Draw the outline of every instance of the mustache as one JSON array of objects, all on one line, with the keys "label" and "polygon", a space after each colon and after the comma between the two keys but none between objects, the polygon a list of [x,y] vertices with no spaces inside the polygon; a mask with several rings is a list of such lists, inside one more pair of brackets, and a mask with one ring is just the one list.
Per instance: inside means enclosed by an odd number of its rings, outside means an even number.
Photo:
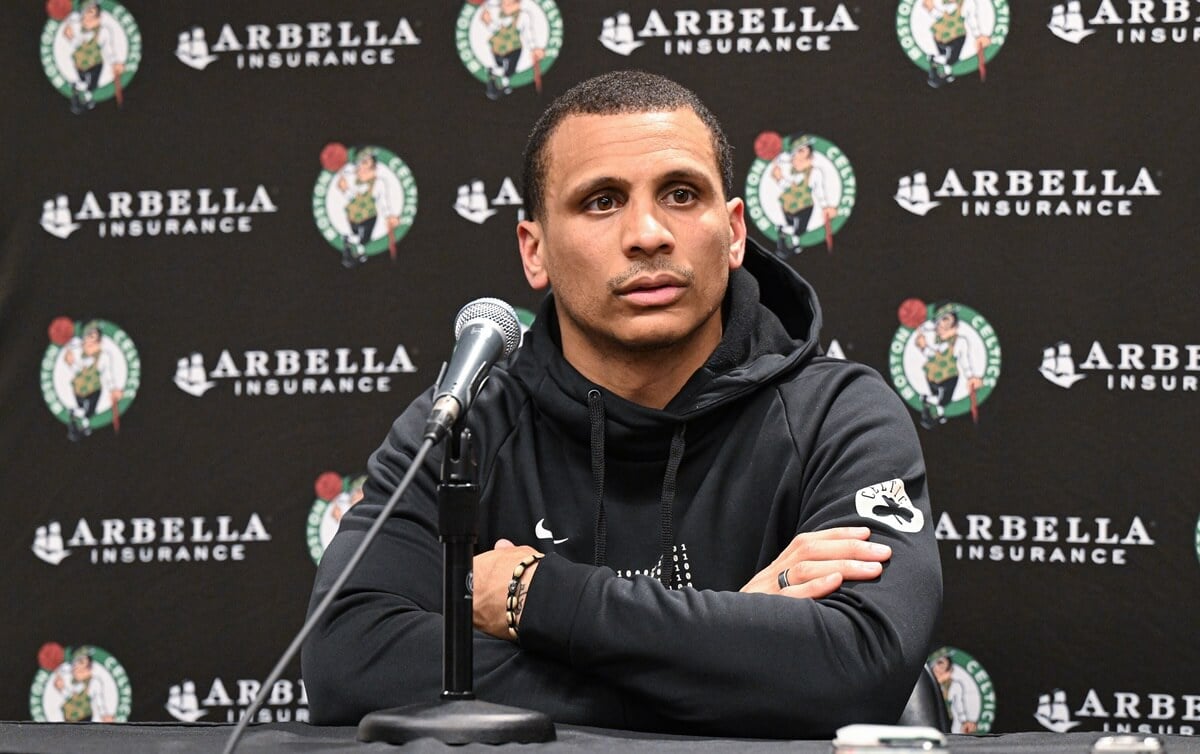
[{"label": "mustache", "polygon": [[653,260],[637,260],[625,271],[607,281],[607,287],[611,292],[615,292],[631,279],[644,274],[662,272],[669,272],[685,280],[690,284],[694,282],[695,275],[694,271],[677,265],[666,259],[657,258]]}]

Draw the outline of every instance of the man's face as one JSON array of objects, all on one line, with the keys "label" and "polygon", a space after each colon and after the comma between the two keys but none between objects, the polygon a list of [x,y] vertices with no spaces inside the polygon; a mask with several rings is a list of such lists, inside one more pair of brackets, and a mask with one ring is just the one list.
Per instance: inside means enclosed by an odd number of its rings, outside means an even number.
[{"label": "man's face", "polygon": [[939,681],[944,681],[950,679],[952,675],[951,668],[951,662],[948,657],[944,656],[938,658],[934,663],[932,669],[935,678]]},{"label": "man's face", "polygon": [[690,108],[672,111],[603,115],[573,115],[563,119],[546,144],[545,209],[538,220],[519,223],[518,234],[527,281],[536,289],[553,286],[565,356],[579,367],[574,355],[596,356],[668,348],[713,350],[721,334],[720,308],[731,270],[741,266],[746,232],[741,199],[724,200],[710,132]]},{"label": "man's face", "polygon": [[98,6],[89,6],[82,14],[81,21],[81,25],[88,30],[93,30],[99,27],[101,18],[100,10]]}]

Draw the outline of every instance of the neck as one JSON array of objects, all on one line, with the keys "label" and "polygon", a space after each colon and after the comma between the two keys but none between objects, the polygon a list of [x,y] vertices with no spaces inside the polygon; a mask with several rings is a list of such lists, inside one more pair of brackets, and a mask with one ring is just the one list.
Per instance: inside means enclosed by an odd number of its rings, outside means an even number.
[{"label": "neck", "polygon": [[674,398],[697,370],[701,368],[720,342],[723,329],[719,312],[685,341],[653,349],[631,351],[616,344],[609,348],[597,348],[596,343],[586,342],[576,334],[562,330],[562,347],[564,358],[585,378],[629,401],[649,408],[662,409]]}]

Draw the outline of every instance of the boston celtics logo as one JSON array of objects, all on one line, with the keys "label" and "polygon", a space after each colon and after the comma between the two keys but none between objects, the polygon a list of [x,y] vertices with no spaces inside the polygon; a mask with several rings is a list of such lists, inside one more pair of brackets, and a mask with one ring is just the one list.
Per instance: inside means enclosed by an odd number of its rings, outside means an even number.
[{"label": "boston celtics logo", "polygon": [[318,229],[331,246],[341,254],[341,264],[351,269],[385,250],[395,262],[397,244],[411,228],[417,209],[417,186],[411,171],[404,161],[389,150],[376,146],[346,147],[336,141],[325,146],[320,155],[322,169],[313,190],[313,213]]},{"label": "boston celtics logo", "polygon": [[1009,31],[1010,15],[1007,0],[901,0],[897,14],[897,34],[903,51],[912,62],[927,73],[927,82],[930,87],[939,88],[959,77],[977,72],[981,81],[986,81],[987,65],[999,52]]},{"label": "boston celtics logo", "polygon": [[367,479],[365,475],[342,476],[331,470],[319,475],[314,485],[316,498],[310,510],[307,522],[307,544],[314,563],[319,563],[323,553],[337,531],[344,513],[363,498],[363,485]]},{"label": "boston celtics logo", "polygon": [[543,74],[551,68],[560,53],[563,40],[563,25],[560,11],[553,0],[469,0],[463,6],[456,23],[456,43],[460,59],[473,76],[485,84],[486,97],[495,100],[512,93],[513,89],[533,83],[537,92],[541,92]]},{"label": "boston celtics logo", "polygon": [[141,61],[142,45],[140,32],[131,14],[120,4],[111,0],[47,0],[46,10],[49,17],[40,38],[40,55],[43,68],[52,85],[71,102],[71,112],[78,114],[93,109],[97,103],[115,98],[119,107],[123,102],[123,92],[132,80]]},{"label": "boston celtics logo", "polygon": [[128,722],[131,713],[132,695],[131,686],[127,673],[117,659],[101,648],[94,646],[65,647],[55,642],[48,642],[41,647],[38,654],[39,668],[34,678],[30,693],[30,717],[37,722]]},{"label": "boston celtics logo", "polygon": [[808,133],[794,134],[786,137],[770,130],[757,136],[754,147],[757,159],[752,163],[746,182],[745,196],[750,217],[758,229],[776,244],[776,254],[784,259],[800,253],[803,249],[824,243],[827,251],[833,251],[833,237],[849,219],[855,202],[856,180],[853,168],[844,152],[827,139]]},{"label": "boston celtics logo", "polygon": [[990,676],[980,663],[968,653],[953,647],[945,646],[932,653],[926,660],[940,686],[951,721],[951,733],[982,734],[989,732],[995,719],[996,707],[996,696]]},{"label": "boston celtics logo", "polygon": [[58,317],[51,322],[48,331],[50,343],[43,357],[41,368],[41,386],[44,400],[53,414],[68,427],[68,438],[76,442],[99,428],[112,425],[114,432],[119,431],[121,418],[129,409],[140,385],[140,360],[132,339],[116,325],[105,320],[74,321],[67,317]]},{"label": "boston celtics logo", "polygon": [[919,299],[909,298],[902,303],[898,311],[900,326],[892,340],[889,363],[892,382],[905,402],[920,414],[922,426],[929,430],[951,418],[970,413],[973,421],[978,422],[980,405],[989,397],[1000,375],[1001,353],[998,338],[992,326],[976,311],[961,304],[949,302],[928,305]]}]

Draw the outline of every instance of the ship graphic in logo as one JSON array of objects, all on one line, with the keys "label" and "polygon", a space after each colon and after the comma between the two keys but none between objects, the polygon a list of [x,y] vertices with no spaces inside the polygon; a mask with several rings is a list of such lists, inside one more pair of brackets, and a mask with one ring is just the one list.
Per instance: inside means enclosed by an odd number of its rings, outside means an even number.
[{"label": "ship graphic in logo", "polygon": [[1060,342],[1044,349],[1042,362],[1038,370],[1044,378],[1057,386],[1068,389],[1080,380],[1084,379],[1087,375],[1076,372],[1076,363],[1073,358],[1070,343]]},{"label": "ship graphic in logo", "polygon": [[1071,0],[1067,4],[1055,4],[1052,9],[1051,19],[1048,25],[1049,30],[1057,37],[1073,44],[1079,44],[1082,40],[1095,33],[1095,29],[1085,27],[1080,0]]},{"label": "ship graphic in logo", "polygon": [[1049,730],[1059,733],[1064,733],[1079,725],[1078,721],[1071,720],[1065,690],[1055,689],[1049,694],[1040,694],[1038,704],[1034,716],[1037,721]]}]

